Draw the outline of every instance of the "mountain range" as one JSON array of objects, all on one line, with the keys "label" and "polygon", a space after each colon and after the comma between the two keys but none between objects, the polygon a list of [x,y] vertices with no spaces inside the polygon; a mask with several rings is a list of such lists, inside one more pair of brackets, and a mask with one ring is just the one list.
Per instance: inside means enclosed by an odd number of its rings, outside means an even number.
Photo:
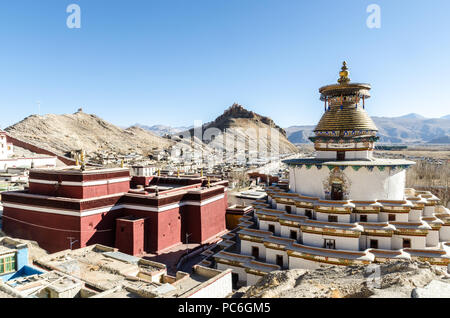
[{"label": "mountain range", "polygon": [[[380,143],[393,143],[408,144],[417,143],[422,144],[426,143],[433,144],[450,144],[450,115],[444,116],[440,118],[427,118],[413,113],[398,117],[371,117],[379,130],[378,134]],[[292,126],[285,129],[289,140],[293,143],[309,143],[308,137],[312,136],[315,125],[304,125],[302,126]]]}]

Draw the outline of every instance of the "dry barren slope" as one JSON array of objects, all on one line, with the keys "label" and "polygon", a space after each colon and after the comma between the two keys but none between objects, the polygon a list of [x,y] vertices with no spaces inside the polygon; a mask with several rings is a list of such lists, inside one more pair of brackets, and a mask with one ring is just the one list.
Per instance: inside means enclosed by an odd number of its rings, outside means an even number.
[{"label": "dry barren slope", "polygon": [[[234,147],[238,148],[242,145],[247,150],[256,150],[259,152],[278,151],[281,153],[292,153],[298,151],[297,147],[292,144],[287,138],[284,130],[273,122],[269,117],[262,116],[246,109],[238,104],[234,104],[212,122],[203,125],[203,137],[209,135],[204,133],[211,128],[215,128],[222,133],[215,135],[210,142],[207,137],[205,141],[211,147],[218,149],[226,149],[230,152],[230,140],[235,140]],[[272,142],[272,132],[276,132],[278,138],[276,139],[277,145]],[[190,134],[194,135],[194,130],[190,129]]]},{"label": "dry barren slope", "polygon": [[[359,298],[399,298],[420,297],[425,294],[424,291],[429,291],[437,297],[450,297],[450,277],[446,267],[431,265],[425,262],[409,261],[394,261],[394,262],[371,266],[327,266],[314,270],[296,269],[269,273],[253,286],[243,288],[233,297],[254,298],[348,298],[354,297]],[[429,289],[430,283],[433,288]]]},{"label": "dry barren slope", "polygon": [[82,149],[88,152],[101,151],[99,150],[112,151],[125,154],[131,152],[143,153],[150,150],[155,147],[160,148],[165,148],[171,145],[171,141],[157,136],[150,132],[137,127],[131,127],[127,129],[122,129],[94,115],[84,113],[80,111],[76,113],[61,115],[49,114],[44,116],[34,115],[28,117],[16,124],[5,129],[10,135],[19,139],[56,152],[61,153],[74,150]]}]

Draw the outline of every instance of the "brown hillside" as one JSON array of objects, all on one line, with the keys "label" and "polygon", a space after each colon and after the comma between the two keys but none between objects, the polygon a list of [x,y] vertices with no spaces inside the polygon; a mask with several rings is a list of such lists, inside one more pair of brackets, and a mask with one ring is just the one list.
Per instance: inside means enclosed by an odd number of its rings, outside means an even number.
[{"label": "brown hillside", "polygon": [[61,115],[49,114],[44,116],[34,115],[28,117],[16,124],[5,129],[10,135],[19,139],[58,153],[65,153],[69,151],[83,149],[88,153],[98,151],[112,151],[121,154],[125,154],[131,152],[142,153],[155,148],[165,148],[173,144],[170,140],[157,136],[150,132],[137,127],[131,127],[127,129],[122,129],[94,115],[85,113],[78,111],[77,113]]}]

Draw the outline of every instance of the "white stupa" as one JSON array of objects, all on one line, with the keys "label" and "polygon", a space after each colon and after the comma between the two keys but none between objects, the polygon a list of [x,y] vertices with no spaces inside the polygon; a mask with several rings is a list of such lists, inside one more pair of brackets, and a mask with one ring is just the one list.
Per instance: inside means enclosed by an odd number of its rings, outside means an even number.
[{"label": "white stupa", "polygon": [[315,157],[295,159],[285,161],[290,170],[288,191],[281,186],[273,186],[266,189],[268,201],[256,200],[254,215],[241,218],[240,229],[235,233],[227,234],[220,244],[223,250],[211,256],[211,261],[205,260],[204,265],[214,266],[219,269],[233,268],[235,280],[243,284],[252,284],[268,272],[281,269],[304,268],[316,268],[324,264],[343,265],[380,263],[395,259],[418,259],[436,265],[448,266],[450,258],[450,211],[439,203],[439,199],[430,192],[405,188],[405,170],[415,162],[404,160],[380,159],[373,156],[374,145],[377,140],[377,128],[365,110],[367,100],[370,96],[370,84],[350,83],[348,68],[344,62],[338,83],[320,88],[321,100],[325,103],[323,115],[315,129],[315,136],[311,137],[317,153]]}]

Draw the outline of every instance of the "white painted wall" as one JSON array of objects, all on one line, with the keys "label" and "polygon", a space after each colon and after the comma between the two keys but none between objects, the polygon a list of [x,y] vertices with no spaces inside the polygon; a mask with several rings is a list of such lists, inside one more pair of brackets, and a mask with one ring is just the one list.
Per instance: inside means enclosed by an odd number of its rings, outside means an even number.
[{"label": "white painted wall", "polygon": [[280,225],[281,235],[279,236],[286,238],[290,238],[290,231],[295,231],[297,234],[297,240],[300,238],[301,234],[301,232],[299,228],[297,228],[286,226]]},{"label": "white painted wall", "polygon": [[426,247],[426,237],[416,236],[393,235],[392,240],[392,249],[394,250],[403,249],[403,238],[412,240],[411,241],[411,248],[416,249],[422,249]]},{"label": "white painted wall", "polygon": [[439,231],[440,241],[450,241],[450,226],[442,226]]},{"label": "white painted wall", "polygon": [[361,222],[360,217],[362,215],[366,215],[367,217],[367,222],[379,222],[379,219],[378,214],[370,214],[356,213],[352,213],[353,219],[352,217],[352,222]]},{"label": "white painted wall", "polygon": [[[387,167],[383,172],[376,167],[371,171],[364,167],[360,168],[358,171],[354,171],[351,167],[347,167],[343,172],[349,181],[349,199],[354,200],[380,200],[384,199],[393,200],[403,200],[404,196],[405,180],[406,174],[404,169],[392,171]],[[314,165],[310,169],[295,167],[294,172],[296,181],[295,192],[305,195],[310,196],[325,198],[324,185],[328,178],[331,172],[327,167],[323,167],[319,170]]]},{"label": "white painted wall", "polygon": [[247,283],[247,274],[244,268],[242,267],[238,267],[230,265],[227,264],[227,265],[220,263],[216,263],[216,267],[219,271],[220,270],[232,269],[233,273],[239,274],[238,275],[238,280],[240,284],[242,284],[246,285]]},{"label": "white painted wall", "polygon": [[388,218],[389,214],[395,214],[396,218],[395,221],[398,222],[408,222],[409,217],[409,213],[394,213],[384,212],[380,212],[379,215],[379,222],[388,222]]},{"label": "white painted wall", "polygon": [[259,220],[259,229],[262,230],[269,231],[269,225],[273,225],[275,228],[275,234],[276,236],[280,236],[281,234],[281,229],[280,224],[279,222],[275,222],[263,220]]},{"label": "white painted wall", "polygon": [[289,269],[316,269],[320,267],[320,263],[311,261],[310,260],[306,260],[302,258],[294,257],[290,256],[289,259]]},{"label": "white painted wall", "polygon": [[249,273],[247,273],[247,286],[255,285],[262,277],[260,276]]},{"label": "white painted wall", "polygon": [[426,238],[426,246],[429,247],[436,247],[439,243],[439,231],[435,230],[429,230],[427,235]]},{"label": "white painted wall", "polygon": [[276,259],[277,255],[279,255],[283,256],[283,266],[286,268],[288,268],[288,257],[287,252],[284,251],[267,248],[266,251],[266,259],[267,263],[269,263],[277,265],[276,263]]},{"label": "white painted wall", "polygon": [[423,215],[426,216],[433,216],[433,213],[435,213],[435,206],[426,206],[424,207],[424,211]]},{"label": "white painted wall", "polygon": [[33,161],[35,168],[51,166],[49,167],[56,167],[56,163],[57,159],[56,157],[43,157],[41,158],[28,158],[8,159],[0,160],[0,170],[5,170],[8,168],[16,167],[19,168],[31,168],[31,165]]},{"label": "white painted wall", "polygon": [[249,256],[252,256],[252,247],[258,247],[259,249],[259,260],[265,261],[266,257],[266,249],[263,243],[252,242],[245,240],[241,240],[241,254]]},{"label": "white painted wall", "polygon": [[392,247],[391,242],[392,238],[391,237],[371,236],[362,235],[360,241],[360,250],[365,250],[370,248],[370,240],[377,240],[378,242],[378,249],[391,250]]},{"label": "white painted wall", "polygon": [[329,236],[317,234],[310,233],[306,233],[302,232],[303,245],[323,248],[324,240],[329,239],[335,240],[336,250],[342,250],[359,251],[359,238],[347,237]]},{"label": "white painted wall", "polygon": [[418,210],[419,209],[411,209],[408,216],[408,222],[420,222],[422,215],[422,209]]},{"label": "white painted wall", "polygon": [[338,223],[350,223],[351,221],[351,215],[349,214],[334,214],[326,213],[316,212],[316,219],[319,221],[323,221],[328,222],[328,217],[329,215],[333,215],[338,217]]},{"label": "white painted wall", "polygon": [[206,286],[195,293],[189,296],[189,298],[224,298],[228,295],[232,293],[232,274],[231,272],[219,278],[214,281]]}]

